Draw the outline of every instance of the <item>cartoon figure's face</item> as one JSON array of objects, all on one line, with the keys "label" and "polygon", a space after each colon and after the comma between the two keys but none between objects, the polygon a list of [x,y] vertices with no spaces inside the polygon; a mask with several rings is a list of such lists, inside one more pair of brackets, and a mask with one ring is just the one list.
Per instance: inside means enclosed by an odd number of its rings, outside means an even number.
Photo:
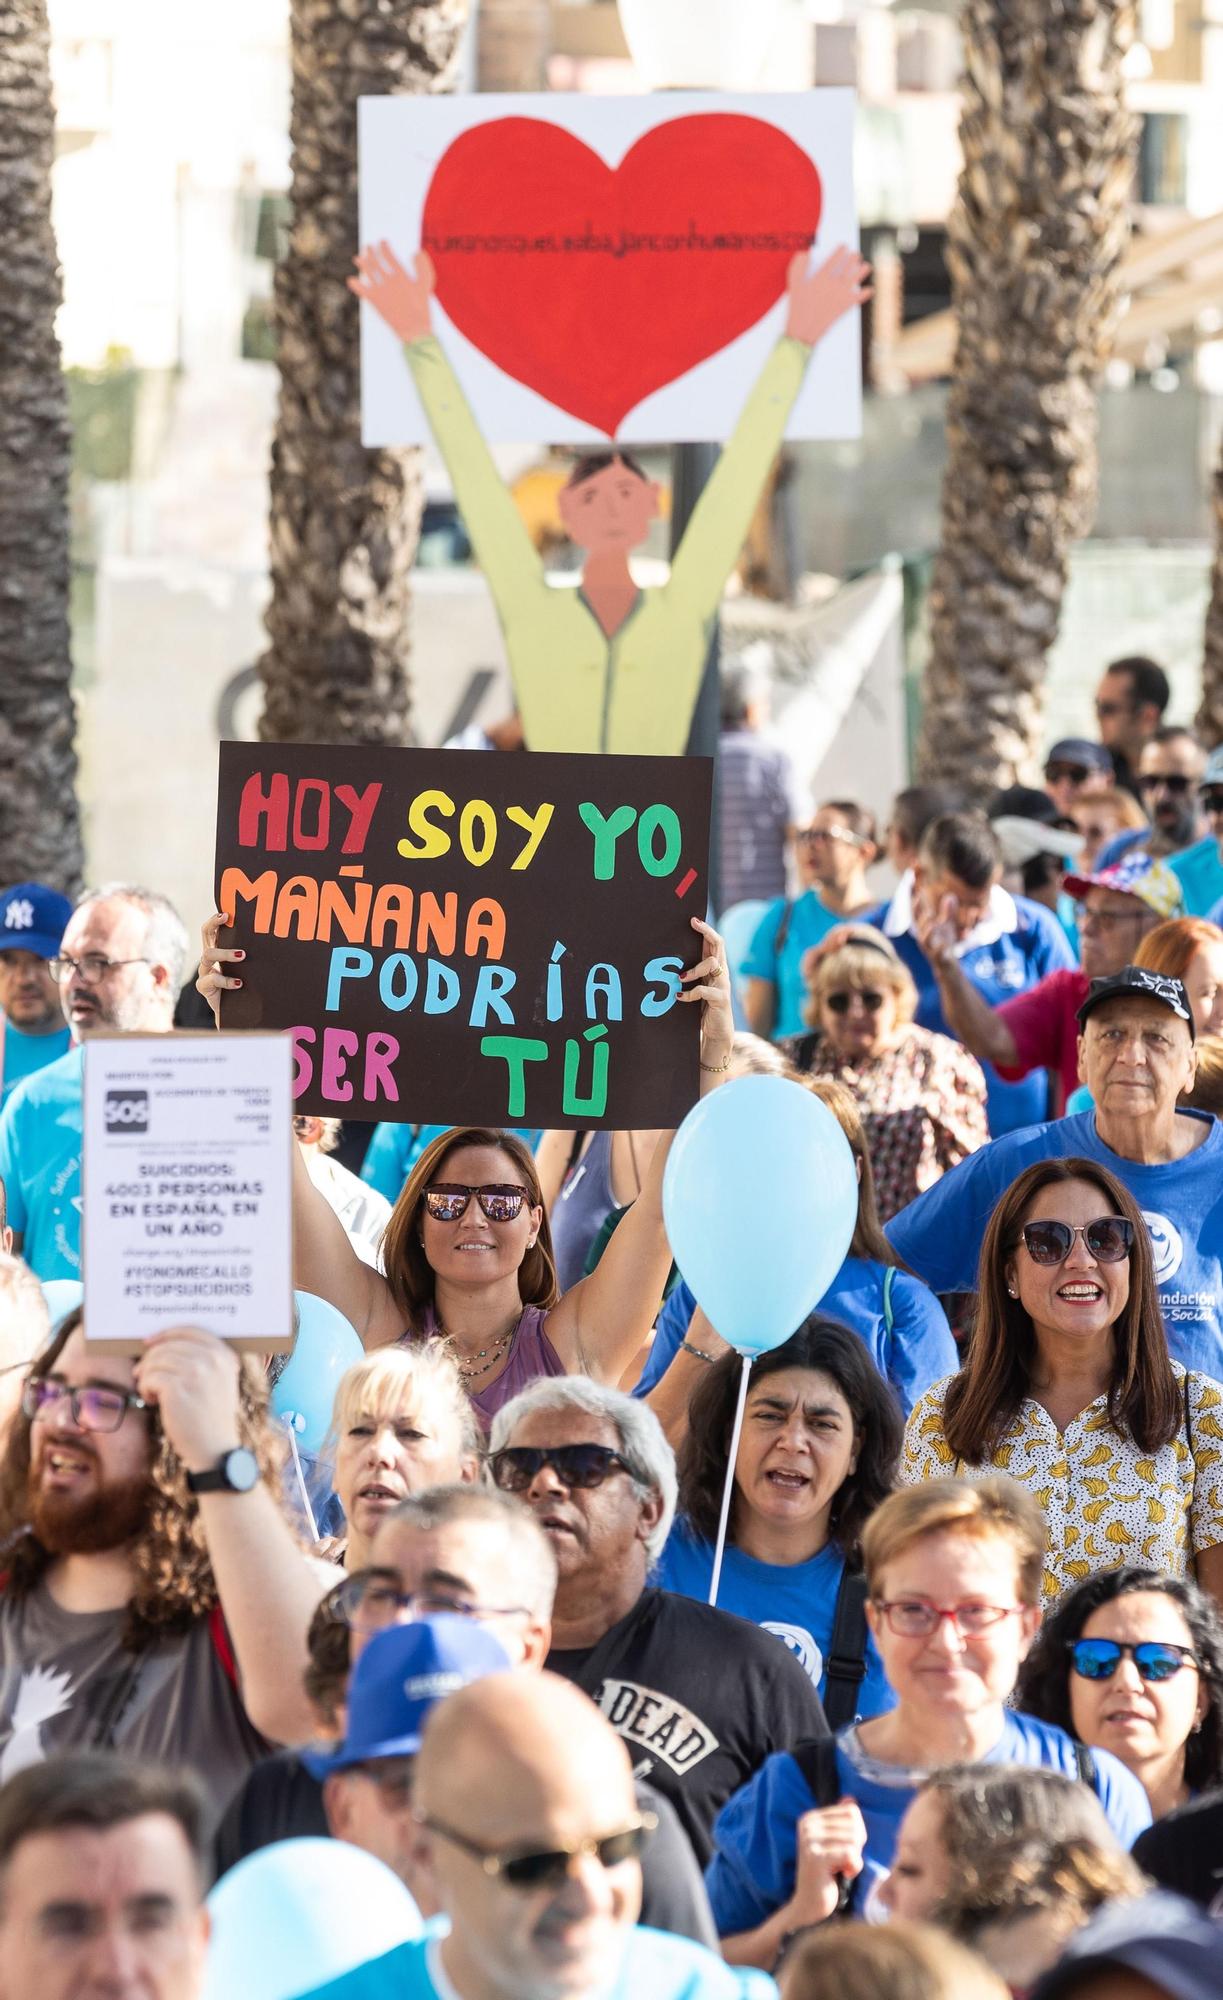
[{"label": "cartoon figure's face", "polygon": [[577,483],[562,488],[558,502],[562,522],[571,540],[590,555],[635,548],[643,541],[659,510],[660,487],[618,459]]}]

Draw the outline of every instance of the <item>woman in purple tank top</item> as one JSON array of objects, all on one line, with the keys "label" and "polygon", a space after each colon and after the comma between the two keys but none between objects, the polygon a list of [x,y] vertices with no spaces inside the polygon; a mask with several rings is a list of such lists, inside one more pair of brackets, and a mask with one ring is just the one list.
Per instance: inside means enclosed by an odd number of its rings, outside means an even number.
[{"label": "woman in purple tank top", "polygon": [[[611,1385],[619,1382],[649,1334],[668,1278],[671,1256],[662,1216],[662,1180],[671,1134],[659,1140],[636,1200],[594,1271],[561,1296],[535,1161],[521,1141],[499,1129],[463,1127],[444,1133],[421,1155],[396,1204],[381,1244],[385,1275],[360,1261],[332,1209],[313,1185],[294,1147],[295,1285],[330,1300],[354,1325],[366,1348],[439,1336],[447,1339],[482,1423],[536,1376],[584,1372]],[[715,1086],[728,1070],[733,1031],[724,945],[715,930],[694,918],[705,954],[685,975],[681,1001],[701,1006],[701,1092]],[[213,950],[204,956],[217,988],[225,987],[225,952]]]}]

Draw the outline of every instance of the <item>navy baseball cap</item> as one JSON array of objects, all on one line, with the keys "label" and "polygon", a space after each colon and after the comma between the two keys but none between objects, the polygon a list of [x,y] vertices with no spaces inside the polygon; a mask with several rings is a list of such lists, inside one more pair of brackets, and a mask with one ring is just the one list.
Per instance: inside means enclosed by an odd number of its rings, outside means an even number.
[{"label": "navy baseball cap", "polygon": [[1102,744],[1086,739],[1063,739],[1053,745],[1047,754],[1044,767],[1047,774],[1051,765],[1077,766],[1088,772],[1098,772],[1113,777],[1114,766],[1111,754]]},{"label": "navy baseball cap", "polygon": [[1223,1950],[1223,1929],[1209,1919],[1197,1905],[1163,1890],[1139,1897],[1107,1903],[1067,1944],[1057,1964],[1033,1989],[1032,2000],[1072,2000],[1086,1977],[1107,1969],[1128,1970],[1148,1979],[1171,2000],[1218,2000],[1220,1989],[1219,1965]]},{"label": "navy baseball cap", "polygon": [[40,883],[23,883],[6,890],[0,898],[0,949],[21,949],[48,960],[55,958],[60,952],[63,934],[73,908],[68,898]]},{"label": "navy baseball cap", "polygon": [[370,1760],[414,1755],[419,1751],[424,1723],[436,1701],[485,1675],[510,1669],[513,1663],[495,1635],[471,1617],[440,1613],[411,1623],[391,1627],[373,1637],[361,1653],[350,1680],[347,1702],[347,1732],[343,1743],[333,1752],[306,1751],[302,1760],[317,1779],[324,1779],[330,1774]]}]

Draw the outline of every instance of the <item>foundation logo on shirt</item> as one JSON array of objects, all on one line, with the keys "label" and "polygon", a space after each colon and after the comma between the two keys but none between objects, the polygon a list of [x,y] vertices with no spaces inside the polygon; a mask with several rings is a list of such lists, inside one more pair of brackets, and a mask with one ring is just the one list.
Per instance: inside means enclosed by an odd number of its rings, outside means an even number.
[{"label": "foundation logo on shirt", "polygon": [[699,1717],[669,1696],[629,1681],[607,1678],[601,1685],[597,1705],[627,1743],[661,1759],[674,1774],[681,1776],[719,1747],[718,1739]]},{"label": "foundation logo on shirt", "polygon": [[776,1635],[795,1656],[813,1683],[818,1687],[824,1668],[823,1655],[812,1634],[804,1628],[790,1624],[762,1620],[762,1629]]},{"label": "foundation logo on shirt", "polygon": [[1151,1240],[1157,1284],[1162,1284],[1176,1274],[1183,1261],[1183,1241],[1179,1232],[1167,1217],[1154,1212],[1142,1211]]}]

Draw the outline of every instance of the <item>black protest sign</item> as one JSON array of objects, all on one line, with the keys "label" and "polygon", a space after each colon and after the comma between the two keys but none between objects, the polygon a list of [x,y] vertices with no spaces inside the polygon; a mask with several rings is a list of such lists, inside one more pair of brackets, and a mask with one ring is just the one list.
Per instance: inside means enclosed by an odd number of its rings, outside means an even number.
[{"label": "black protest sign", "polygon": [[291,1030],[296,1058],[296,1109],[313,1114],[400,1122],[630,1128],[676,1125],[698,1096],[699,1008],[678,1003],[679,973],[703,953],[690,917],[705,915],[712,765],[706,759],[226,743],[221,745],[216,862],[217,908],[234,921],[218,942],[243,947],[242,989],[222,998],[224,1027]]}]

